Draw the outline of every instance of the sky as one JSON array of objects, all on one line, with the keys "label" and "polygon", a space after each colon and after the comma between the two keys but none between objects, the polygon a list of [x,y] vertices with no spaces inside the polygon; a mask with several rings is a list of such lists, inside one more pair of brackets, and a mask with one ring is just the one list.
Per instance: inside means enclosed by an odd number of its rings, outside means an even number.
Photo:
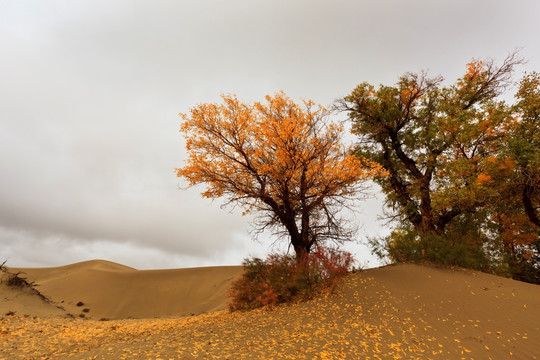
[{"label": "sky", "polygon": [[[265,234],[255,241],[250,233],[250,217],[241,216],[240,209],[221,208],[222,202],[200,198],[201,188],[182,189],[186,186],[173,172],[186,158],[178,113],[185,113],[196,104],[219,101],[221,94],[235,94],[246,102],[256,101],[282,90],[295,100],[308,99],[328,106],[362,82],[392,85],[406,72],[428,71],[431,75],[442,75],[450,84],[465,72],[465,64],[474,58],[491,58],[500,64],[509,53],[517,49],[528,62],[516,70],[516,82],[524,71],[540,71],[540,2],[536,0],[499,1],[495,0],[384,0],[378,1],[354,0],[231,0],[227,1],[191,0],[114,0],[0,0],[0,262],[19,267],[58,266],[91,259],[107,259],[140,269],[172,268],[240,264],[247,256],[263,256],[271,251],[285,251],[286,247]],[[372,199],[358,203],[355,219],[361,227],[355,242],[346,246],[365,268],[379,265],[363,243],[367,237],[387,234],[390,227],[378,218],[382,211],[382,197],[374,186]],[[346,114],[334,114],[336,121],[346,120]]]}]

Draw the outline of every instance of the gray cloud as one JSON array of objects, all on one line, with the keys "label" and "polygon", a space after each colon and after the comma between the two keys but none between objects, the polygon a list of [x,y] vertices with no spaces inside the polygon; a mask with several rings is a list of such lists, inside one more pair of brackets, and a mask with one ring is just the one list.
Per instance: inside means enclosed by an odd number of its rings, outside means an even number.
[{"label": "gray cloud", "polygon": [[[261,244],[249,242],[247,218],[219,209],[219,203],[199,198],[198,189],[180,191],[173,171],[185,159],[177,112],[186,112],[197,103],[219,100],[219,93],[235,93],[245,100],[255,100],[282,89],[295,98],[311,98],[326,105],[349,91],[360,82],[394,83],[403,72],[426,69],[454,80],[472,57],[493,57],[499,60],[519,46],[529,62],[523,69],[539,69],[540,60],[536,14],[540,13],[540,3],[534,0],[509,2],[475,1],[434,2],[429,0],[368,2],[360,1],[205,1],[46,1],[0,1],[0,162],[0,260],[7,257],[12,265],[58,265],[95,257],[106,258],[137,267],[169,267],[237,263],[250,253],[263,254],[268,248],[268,238]],[[375,221],[381,201],[362,202],[366,234],[383,231]],[[364,248],[355,247],[362,257],[368,257]]]}]

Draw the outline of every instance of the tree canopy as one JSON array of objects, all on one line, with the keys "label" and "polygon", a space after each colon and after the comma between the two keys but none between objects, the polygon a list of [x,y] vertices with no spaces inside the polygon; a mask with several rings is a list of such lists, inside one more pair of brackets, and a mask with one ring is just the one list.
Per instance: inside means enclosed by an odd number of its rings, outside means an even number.
[{"label": "tree canopy", "polygon": [[472,250],[477,257],[500,256],[490,252],[500,244],[501,234],[512,230],[505,246],[513,248],[528,247],[538,241],[538,148],[539,81],[537,74],[531,74],[522,80],[515,105],[510,107],[498,97],[512,84],[511,79],[515,66],[523,62],[514,54],[509,55],[499,67],[491,60],[474,60],[467,65],[465,74],[452,85],[444,86],[442,77],[429,78],[425,73],[416,74],[408,73],[401,77],[395,86],[381,86],[377,88],[368,83],[362,83],[339,102],[339,108],[348,113],[353,125],[353,131],[358,137],[357,154],[361,157],[380,163],[389,175],[375,178],[386,196],[386,202],[393,218],[401,221],[399,227],[387,241],[386,245],[399,258],[399,251],[413,251],[413,256],[422,256],[436,247],[433,257],[446,256],[461,246],[470,249],[457,254],[454,260],[461,261],[468,256],[465,252]]},{"label": "tree canopy", "polygon": [[321,245],[328,241],[342,242],[350,239],[351,230],[337,212],[352,199],[364,193],[364,181],[374,176],[383,177],[385,172],[380,165],[373,161],[356,156],[342,144],[343,126],[330,121],[330,111],[308,100],[298,104],[294,102],[283,93],[266,97],[266,102],[242,103],[234,95],[224,96],[222,104],[212,103],[199,104],[191,109],[189,114],[180,114],[183,120],[181,131],[185,135],[188,155],[185,166],[176,170],[178,176],[187,179],[190,185],[205,184],[207,189],[201,195],[210,198],[224,198],[227,204],[237,204],[256,215],[256,230],[272,229],[279,235],[286,236],[299,259],[305,256],[317,244]]}]

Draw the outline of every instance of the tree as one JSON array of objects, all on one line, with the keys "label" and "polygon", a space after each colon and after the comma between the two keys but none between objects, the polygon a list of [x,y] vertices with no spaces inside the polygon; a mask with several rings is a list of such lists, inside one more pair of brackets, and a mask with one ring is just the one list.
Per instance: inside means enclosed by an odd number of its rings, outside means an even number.
[{"label": "tree", "polygon": [[515,97],[517,101],[512,107],[513,113],[507,123],[508,135],[502,139],[500,148],[496,155],[490,158],[484,173],[486,183],[497,195],[492,198],[487,207],[490,215],[488,219],[487,226],[498,239],[493,243],[498,244],[498,254],[507,270],[514,278],[531,282],[540,283],[540,131],[540,75],[534,72],[524,76],[520,82]]},{"label": "tree", "polygon": [[343,127],[330,121],[328,110],[309,101],[305,101],[300,105],[296,104],[283,93],[279,93],[274,96],[266,96],[266,103],[244,104],[234,96],[223,96],[223,104],[201,104],[191,109],[190,114],[180,114],[183,119],[181,130],[185,137],[188,156],[185,166],[176,170],[178,176],[187,179],[190,185],[205,184],[207,189],[201,195],[208,198],[224,198],[227,204],[238,204],[248,212],[256,212],[256,226],[257,230],[272,229],[278,234],[287,236],[298,260],[302,260],[316,245],[331,241],[343,242],[350,239],[351,233],[345,221],[338,216],[338,211],[352,199],[364,193],[363,181],[375,175],[383,176],[384,171],[375,162],[355,156],[341,144]]},{"label": "tree", "polygon": [[355,88],[350,95],[340,101],[339,108],[347,112],[353,123],[353,132],[359,136],[358,155],[379,162],[390,175],[376,179],[387,196],[387,204],[396,211],[398,216],[413,225],[416,230],[425,233],[442,233],[446,227],[455,217],[474,210],[485,203],[485,198],[478,195],[485,190],[481,186],[483,177],[478,178],[482,159],[496,151],[495,140],[502,136],[505,121],[509,113],[503,103],[495,100],[509,84],[510,76],[515,65],[521,63],[514,55],[510,55],[499,68],[491,61],[474,61],[467,65],[467,73],[452,86],[441,87],[442,77],[429,78],[424,74],[405,74],[394,87],[380,86],[377,90],[370,84],[364,83]]},{"label": "tree", "polygon": [[[381,86],[377,89],[368,83],[362,83],[338,103],[338,108],[348,113],[353,125],[353,131],[359,138],[357,155],[381,164],[389,176],[375,178],[386,196],[386,203],[393,212],[391,218],[400,220],[400,226],[387,240],[386,245],[393,247],[398,257],[403,254],[405,259],[411,255],[437,260],[444,256],[450,256],[457,261],[476,256],[483,266],[487,266],[484,250],[486,243],[494,239],[493,229],[487,229],[488,220],[495,214],[494,208],[487,205],[502,204],[499,200],[507,195],[494,185],[493,168],[500,174],[517,171],[511,158],[500,154],[505,142],[516,128],[516,111],[498,98],[511,83],[511,76],[515,67],[522,62],[515,53],[508,56],[499,67],[491,60],[474,60],[467,65],[466,73],[451,86],[442,86],[442,77],[429,78],[425,73],[403,75],[395,86]],[[534,100],[523,102],[517,107],[524,112],[533,109],[538,100],[537,94]],[[533,202],[537,193],[524,186],[525,192]],[[534,134],[539,134],[535,125],[527,128]]]},{"label": "tree", "polygon": [[521,198],[525,212],[530,222],[540,228],[540,74],[533,72],[523,77],[520,83],[519,89],[516,95],[518,101],[515,108],[520,120],[510,136],[507,140],[507,150],[506,154],[515,161],[517,182],[520,186],[521,190]]}]

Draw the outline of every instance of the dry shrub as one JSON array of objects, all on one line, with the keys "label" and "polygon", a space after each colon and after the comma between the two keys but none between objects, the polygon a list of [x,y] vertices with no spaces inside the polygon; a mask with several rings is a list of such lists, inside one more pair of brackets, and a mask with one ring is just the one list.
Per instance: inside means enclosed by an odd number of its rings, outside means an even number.
[{"label": "dry shrub", "polygon": [[332,292],[340,279],[351,270],[354,263],[351,253],[318,247],[314,253],[308,255],[304,261],[298,262],[293,255],[270,254],[265,261],[259,258],[245,259],[243,263],[244,269],[243,277],[233,282],[229,295],[232,299],[228,306],[231,311],[242,310],[248,310],[265,306],[271,306],[281,303],[306,300],[312,298],[315,294],[325,291]]},{"label": "dry shrub", "polygon": [[4,282],[7,286],[19,288],[23,288],[31,285],[26,279],[20,276],[20,273],[12,273],[6,275],[6,279],[4,279]]},{"label": "dry shrub", "polygon": [[5,260],[0,266],[0,283],[3,283],[10,287],[18,288],[23,289],[28,289],[39,297],[43,300],[47,302],[52,302],[47,297],[42,294],[34,287],[38,286],[32,281],[28,281],[28,279],[24,276],[22,272],[13,273],[9,271],[5,265]]},{"label": "dry shrub", "polygon": [[8,271],[7,267],[5,266],[5,262],[3,262],[0,266],[0,283],[3,283],[8,286],[12,287],[16,287],[20,288],[25,287],[28,283],[25,278],[22,277],[20,272],[16,273],[12,273]]},{"label": "dry shrub", "polygon": [[5,266],[5,262],[0,265],[0,274],[1,276],[0,281],[10,287],[20,288],[24,288],[29,287],[31,288],[35,286],[35,282],[29,282],[27,278],[22,275],[22,272],[13,273],[9,271]]}]

